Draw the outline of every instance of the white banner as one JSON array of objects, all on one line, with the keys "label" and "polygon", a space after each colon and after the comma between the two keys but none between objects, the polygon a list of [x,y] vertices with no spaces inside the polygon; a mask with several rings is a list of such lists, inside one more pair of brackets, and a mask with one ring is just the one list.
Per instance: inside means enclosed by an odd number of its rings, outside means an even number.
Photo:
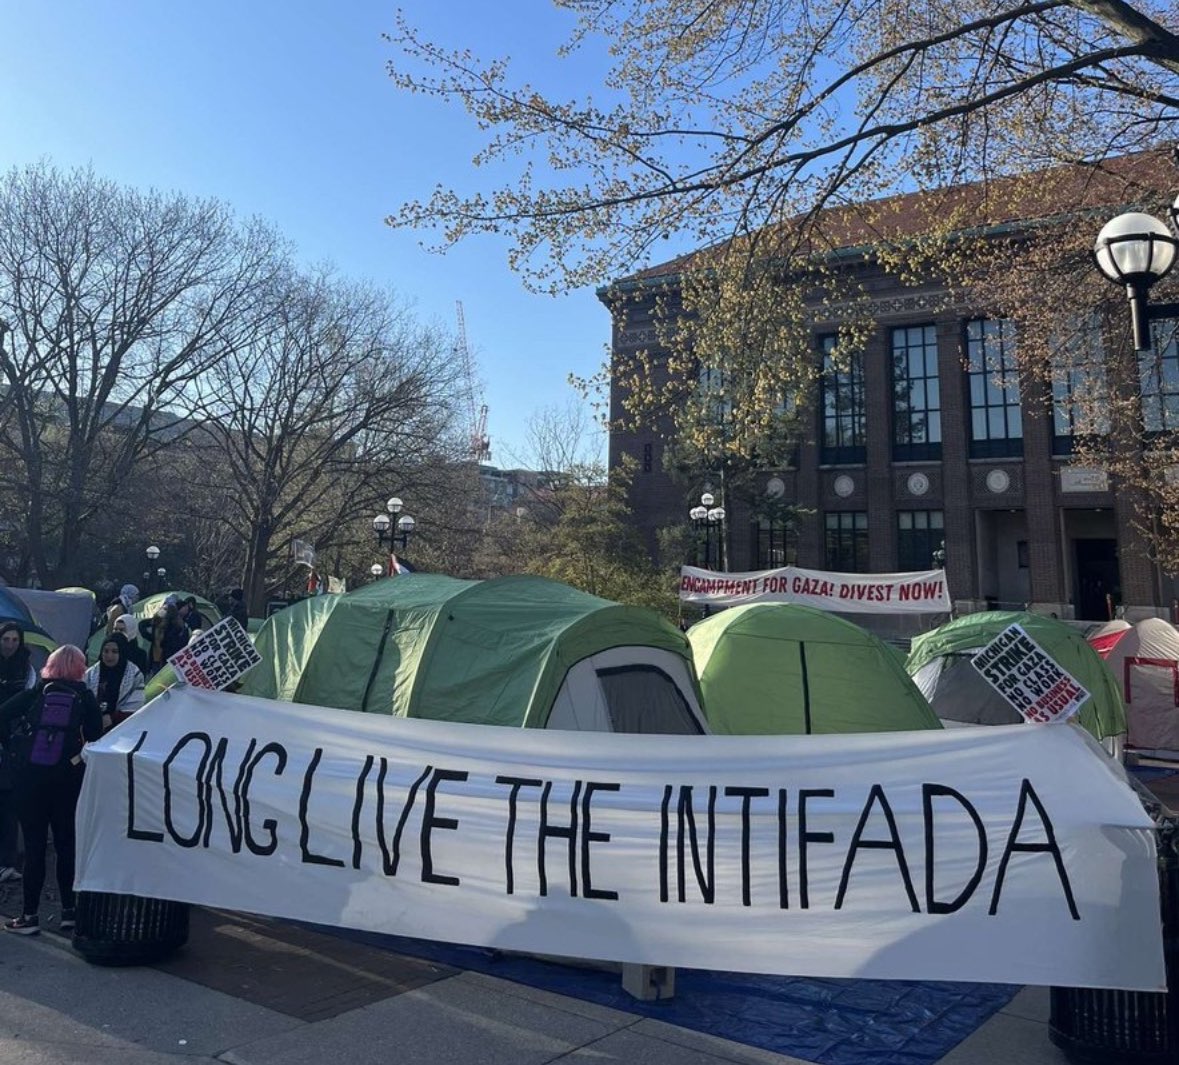
[{"label": "white banner", "polygon": [[1004,630],[972,658],[971,663],[996,691],[1014,707],[1028,722],[1049,723],[1063,722],[1078,710],[1090,693],[1035,642],[1017,622]]},{"label": "white banner", "polygon": [[684,566],[681,570],[680,600],[721,606],[758,602],[791,602],[843,613],[948,613],[952,607],[944,571],[940,569],[921,572],[882,574],[855,574],[807,570],[792,566],[770,570],[739,573],[720,573],[710,570]]},{"label": "white banner", "polygon": [[261,657],[247,633],[233,617],[227,615],[169,658],[168,662],[182,681],[196,687],[222,691],[260,661]]},{"label": "white banner", "polygon": [[622,735],[504,728],[398,719],[174,687],[91,747],[78,816],[78,889],[131,893],[430,939],[603,960],[816,976],[985,981],[1160,990],[1165,980],[1153,825],[1117,767],[1079,729],[1015,726],[906,733],[780,737]]}]

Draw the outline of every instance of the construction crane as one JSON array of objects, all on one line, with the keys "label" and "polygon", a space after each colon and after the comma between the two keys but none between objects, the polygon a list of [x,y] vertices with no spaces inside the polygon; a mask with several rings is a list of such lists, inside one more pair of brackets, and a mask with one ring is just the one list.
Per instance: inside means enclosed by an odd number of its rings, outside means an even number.
[{"label": "construction crane", "polygon": [[465,382],[470,432],[468,446],[468,458],[477,463],[489,462],[491,456],[490,440],[487,432],[488,405],[481,401],[481,395],[467,341],[464,312],[461,300],[456,300],[457,333],[456,342],[456,355],[460,361]]}]

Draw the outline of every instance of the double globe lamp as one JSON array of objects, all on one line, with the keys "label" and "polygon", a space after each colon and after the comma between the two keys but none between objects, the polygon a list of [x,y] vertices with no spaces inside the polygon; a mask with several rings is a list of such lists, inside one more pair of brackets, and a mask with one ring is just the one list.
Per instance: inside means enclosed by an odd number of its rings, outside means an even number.
[{"label": "double globe lamp", "polygon": [[400,498],[394,497],[387,501],[386,506],[388,513],[379,513],[372,520],[372,526],[377,535],[379,544],[383,544],[388,537],[391,549],[395,544],[405,551],[409,537],[414,531],[416,524],[415,519],[407,514],[401,514],[403,503]]}]

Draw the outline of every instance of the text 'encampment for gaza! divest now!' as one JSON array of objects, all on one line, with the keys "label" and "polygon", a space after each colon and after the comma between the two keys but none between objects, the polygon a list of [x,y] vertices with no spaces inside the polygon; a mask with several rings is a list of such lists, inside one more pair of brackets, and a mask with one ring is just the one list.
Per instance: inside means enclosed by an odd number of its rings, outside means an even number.
[{"label": "text 'encampment for gaza! divest now!'", "polygon": [[679,599],[688,602],[732,605],[755,602],[787,602],[842,612],[883,612],[937,613],[948,611],[951,605],[944,572],[940,570],[907,573],[863,575],[806,570],[791,566],[770,570],[739,573],[722,573],[686,566],[681,568]]}]

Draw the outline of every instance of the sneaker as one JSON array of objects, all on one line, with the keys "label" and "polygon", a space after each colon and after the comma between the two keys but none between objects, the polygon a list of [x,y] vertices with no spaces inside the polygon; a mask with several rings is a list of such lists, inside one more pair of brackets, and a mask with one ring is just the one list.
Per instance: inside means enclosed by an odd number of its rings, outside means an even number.
[{"label": "sneaker", "polygon": [[8,866],[0,867],[0,883],[14,881],[18,881],[22,879],[22,874],[16,868]]},{"label": "sneaker", "polygon": [[73,930],[76,926],[75,908],[62,908],[59,926],[60,930],[65,931]]},{"label": "sneaker", "polygon": [[35,915],[23,915],[7,922],[4,926],[6,931],[21,935],[34,935],[39,933],[39,918]]}]

